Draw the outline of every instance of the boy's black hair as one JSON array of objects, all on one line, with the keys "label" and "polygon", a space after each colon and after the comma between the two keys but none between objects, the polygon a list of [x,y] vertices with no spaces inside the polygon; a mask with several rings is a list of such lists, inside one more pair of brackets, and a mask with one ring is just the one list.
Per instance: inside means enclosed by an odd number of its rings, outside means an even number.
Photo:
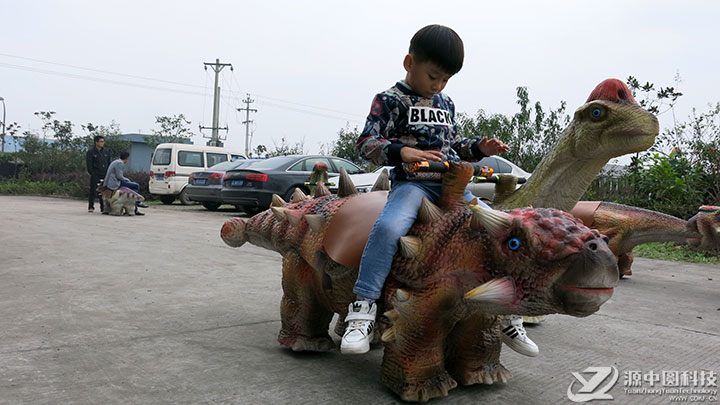
[{"label": "boy's black hair", "polygon": [[462,40],[456,32],[448,27],[440,25],[428,25],[417,32],[412,38],[410,43],[409,52],[417,62],[422,63],[428,61],[435,63],[449,74],[453,75],[460,71],[462,67],[464,58],[464,49]]},{"label": "boy's black hair", "polygon": [[94,135],[94,141],[96,144],[99,140],[104,139],[104,136],[100,135],[96,135],[95,137]]},{"label": "boy's black hair", "polygon": [[124,151],[120,153],[120,159],[123,160],[127,159],[130,155],[130,153],[126,151]]}]

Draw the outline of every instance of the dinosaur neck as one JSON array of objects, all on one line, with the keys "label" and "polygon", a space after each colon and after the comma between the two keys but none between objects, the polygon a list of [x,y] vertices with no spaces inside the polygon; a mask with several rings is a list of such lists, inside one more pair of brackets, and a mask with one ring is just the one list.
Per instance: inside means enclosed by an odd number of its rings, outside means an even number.
[{"label": "dinosaur neck", "polygon": [[[526,206],[549,208],[555,208],[569,212],[575,205],[597,174],[607,162],[607,159],[589,160],[562,159],[559,153],[555,152],[545,157],[541,163],[536,169],[530,179],[523,187],[523,193],[515,193],[500,204],[499,208],[512,208]],[[556,151],[562,148],[555,148]]]},{"label": "dinosaur neck", "polygon": [[612,203],[602,203],[596,214],[599,221],[617,216],[623,219],[615,225],[621,229],[620,234],[625,230],[625,235],[619,239],[621,252],[626,252],[638,245],[651,242],[672,242],[685,243],[686,239],[692,235],[686,231],[686,221],[670,215],[638,208],[622,206]]}]

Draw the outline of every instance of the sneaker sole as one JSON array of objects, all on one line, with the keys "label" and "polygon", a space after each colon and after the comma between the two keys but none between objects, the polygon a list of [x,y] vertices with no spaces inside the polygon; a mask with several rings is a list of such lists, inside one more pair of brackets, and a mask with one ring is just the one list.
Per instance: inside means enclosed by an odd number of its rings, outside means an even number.
[{"label": "sneaker sole", "polygon": [[515,341],[503,334],[501,339],[504,344],[514,351],[520,354],[524,355],[528,357],[536,357],[539,355],[539,351],[531,351],[527,349],[523,346],[518,345]]},{"label": "sneaker sole", "polygon": [[370,348],[368,343],[367,345],[358,347],[345,347],[341,346],[341,353],[344,354],[348,354],[352,355],[359,354],[364,354],[368,352]]}]

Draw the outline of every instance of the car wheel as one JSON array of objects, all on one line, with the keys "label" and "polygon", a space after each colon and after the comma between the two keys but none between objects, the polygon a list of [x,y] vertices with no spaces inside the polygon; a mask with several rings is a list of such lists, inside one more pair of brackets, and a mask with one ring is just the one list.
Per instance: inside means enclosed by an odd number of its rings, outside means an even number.
[{"label": "car wheel", "polygon": [[191,205],[196,203],[188,198],[187,194],[186,189],[183,189],[179,195],[178,198],[182,205]]},{"label": "car wheel", "polygon": [[242,210],[250,216],[253,216],[263,211],[260,207],[252,206],[244,206],[243,205]]},{"label": "car wheel", "polygon": [[173,195],[163,195],[159,197],[161,198],[160,199],[163,204],[168,205],[172,204],[175,200],[175,196]]},{"label": "car wheel", "polygon": [[290,202],[294,193],[296,188],[300,188],[306,195],[308,195],[312,197],[308,188],[304,187],[300,187],[294,186],[288,190],[283,198],[286,202]]},{"label": "car wheel", "polygon": [[218,209],[222,204],[217,202],[203,202],[202,204],[204,208],[208,209],[206,210],[214,211]]}]

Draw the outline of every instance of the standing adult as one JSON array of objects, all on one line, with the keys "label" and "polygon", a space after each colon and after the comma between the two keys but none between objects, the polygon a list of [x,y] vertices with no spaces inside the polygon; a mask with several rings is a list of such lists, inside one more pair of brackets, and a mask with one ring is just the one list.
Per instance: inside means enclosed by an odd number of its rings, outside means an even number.
[{"label": "standing adult", "polygon": [[[88,212],[94,212],[94,203],[96,195],[96,188],[98,183],[104,178],[110,163],[110,153],[104,147],[105,140],[103,136],[97,134],[94,138],[94,146],[87,151],[86,156],[86,160],[87,170],[90,175],[90,179],[88,195]],[[101,212],[103,209],[103,202],[101,197],[100,202]]]}]

